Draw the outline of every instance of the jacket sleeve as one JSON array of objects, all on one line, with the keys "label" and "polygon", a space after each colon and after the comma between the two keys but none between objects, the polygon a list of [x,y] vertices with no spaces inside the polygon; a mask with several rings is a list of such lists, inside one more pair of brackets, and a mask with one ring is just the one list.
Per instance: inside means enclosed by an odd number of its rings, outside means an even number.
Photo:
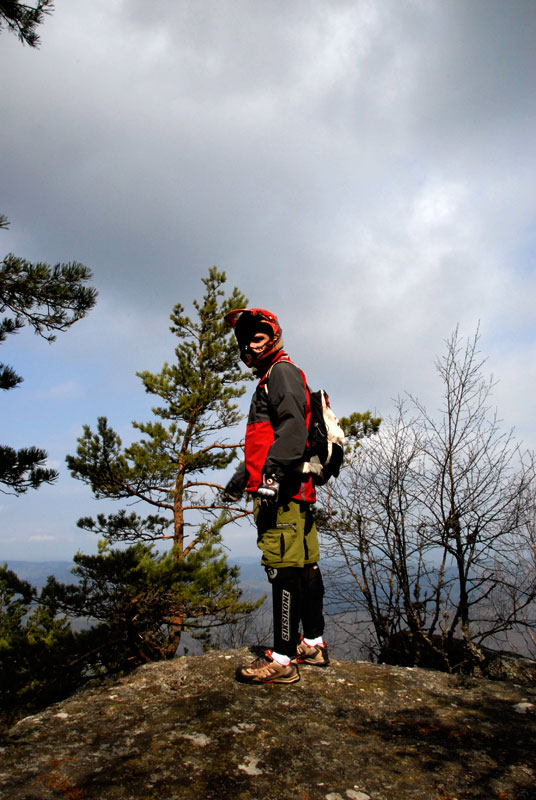
[{"label": "jacket sleeve", "polygon": [[238,495],[243,493],[247,484],[247,473],[245,464],[242,460],[235,471],[225,488],[225,491],[234,494]]},{"label": "jacket sleeve", "polygon": [[274,440],[269,450],[263,470],[263,474],[274,474],[280,481],[294,467],[302,461],[307,441],[308,433],[306,423],[306,390],[301,372],[294,364],[287,362],[279,362],[273,367],[267,382],[268,396],[268,408],[274,433]]}]

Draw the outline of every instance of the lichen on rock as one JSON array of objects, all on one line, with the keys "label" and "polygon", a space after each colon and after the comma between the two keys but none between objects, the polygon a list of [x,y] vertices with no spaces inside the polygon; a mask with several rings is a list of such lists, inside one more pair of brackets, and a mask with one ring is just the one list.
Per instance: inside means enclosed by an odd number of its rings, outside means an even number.
[{"label": "lichen on rock", "polygon": [[326,669],[302,667],[300,682],[290,685],[247,686],[233,680],[236,666],[252,657],[245,649],[149,664],[112,683],[84,691],[15,725],[1,742],[0,797],[12,800],[145,800],[198,800],[255,800],[259,798],[315,800],[340,797],[344,800],[474,800],[531,800],[535,799],[536,689],[532,686],[361,662],[334,662]]}]

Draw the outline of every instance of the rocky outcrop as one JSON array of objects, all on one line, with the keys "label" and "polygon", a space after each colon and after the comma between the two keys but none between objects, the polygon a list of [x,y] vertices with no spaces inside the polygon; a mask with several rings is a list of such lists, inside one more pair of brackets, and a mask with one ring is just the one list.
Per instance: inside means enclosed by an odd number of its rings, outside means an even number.
[{"label": "rocky outcrop", "polygon": [[9,800],[180,800],[205,798],[222,800],[297,799],[306,800],[464,800],[475,797],[490,800],[534,800],[536,796],[536,687],[457,676],[432,671],[359,662],[333,662],[329,669],[302,668],[300,682],[289,686],[248,686],[234,682],[234,667],[252,657],[246,649],[178,659],[146,666],[115,682],[85,691],[16,724],[1,742],[0,797]]}]

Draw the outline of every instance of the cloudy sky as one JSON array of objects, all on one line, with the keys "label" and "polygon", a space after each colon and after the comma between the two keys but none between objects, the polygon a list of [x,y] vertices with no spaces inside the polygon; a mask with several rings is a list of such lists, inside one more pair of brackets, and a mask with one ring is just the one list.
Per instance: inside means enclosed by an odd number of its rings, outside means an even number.
[{"label": "cloudy sky", "polygon": [[[74,452],[83,425],[104,414],[127,441],[131,440],[130,420],[147,418],[149,406],[135,370],[157,370],[174,355],[168,317],[176,301],[190,308],[211,265],[218,265],[252,302],[278,312],[290,354],[306,370],[311,385],[327,387],[338,415],[369,408],[386,418],[396,397],[410,391],[434,408],[439,402],[433,362],[457,324],[467,337],[480,325],[482,354],[499,382],[494,396],[501,418],[531,447],[536,446],[533,400],[536,393],[536,327],[534,321],[536,229],[536,4],[531,0],[163,0],[56,0],[55,10],[41,28],[42,48],[31,51],[5,30],[0,35],[0,210],[12,221],[8,231],[0,231],[1,251],[51,263],[78,260],[92,269],[100,300],[93,313],[50,346],[27,331],[3,343],[1,357],[25,377],[22,386],[2,396],[1,441],[12,446],[42,445],[62,474],[59,483],[20,498],[0,495],[0,559],[69,559],[76,550],[95,551],[95,536],[77,531],[76,518],[108,509],[66,473],[64,455]],[[232,554],[254,553],[251,530],[236,530],[225,537]]]}]

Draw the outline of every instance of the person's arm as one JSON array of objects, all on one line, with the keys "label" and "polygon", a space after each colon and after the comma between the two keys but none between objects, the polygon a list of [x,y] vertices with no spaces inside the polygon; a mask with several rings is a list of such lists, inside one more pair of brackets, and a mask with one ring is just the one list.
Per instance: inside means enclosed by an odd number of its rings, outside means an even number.
[{"label": "person's arm", "polygon": [[306,423],[306,390],[301,372],[294,364],[282,361],[273,366],[267,382],[269,411],[274,432],[274,441],[269,450],[263,470],[263,475],[273,475],[280,482],[290,470],[303,460],[308,434]]},{"label": "person's arm", "polygon": [[247,473],[245,463],[241,462],[235,471],[233,475],[221,493],[221,500],[226,503],[233,502],[238,502],[242,496],[247,484]]}]

